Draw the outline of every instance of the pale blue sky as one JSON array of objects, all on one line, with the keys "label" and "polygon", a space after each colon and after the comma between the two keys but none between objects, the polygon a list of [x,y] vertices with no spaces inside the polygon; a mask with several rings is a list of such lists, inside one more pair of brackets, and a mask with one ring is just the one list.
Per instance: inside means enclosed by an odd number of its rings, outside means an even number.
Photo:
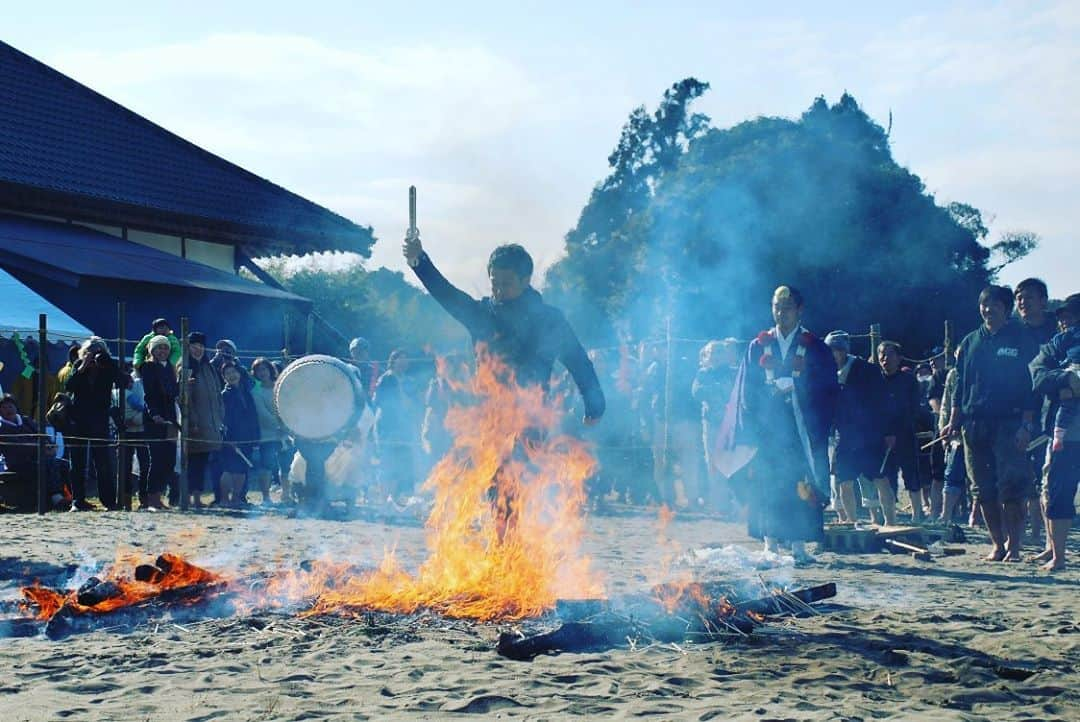
[{"label": "pale blue sky", "polygon": [[406,224],[406,187],[419,186],[420,223],[426,246],[451,278],[473,293],[485,290],[483,261],[493,245],[515,239],[530,247],[542,268],[554,261],[591,188],[606,173],[605,160],[630,109],[643,103],[652,107],[669,84],[691,74],[713,85],[697,107],[722,127],[756,115],[798,116],[818,94],[833,102],[847,89],[883,126],[893,112],[893,155],[921,177],[941,203],[961,199],[982,209],[994,233],[1025,228],[1043,236],[1043,248],[1004,274],[1006,282],[1041,274],[1057,297],[1080,290],[1077,234],[1080,206],[1073,197],[1080,180],[1080,2],[843,3],[603,2],[450,3],[220,2],[175,3],[55,2],[5,10],[0,38],[209,150],[375,229],[374,264],[402,268],[398,246]]}]

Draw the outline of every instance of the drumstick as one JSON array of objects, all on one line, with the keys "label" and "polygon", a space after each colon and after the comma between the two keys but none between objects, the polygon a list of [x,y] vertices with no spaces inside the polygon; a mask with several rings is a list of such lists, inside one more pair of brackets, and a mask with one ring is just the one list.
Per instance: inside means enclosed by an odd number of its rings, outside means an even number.
[{"label": "drumstick", "polygon": [[416,186],[409,186],[409,227],[410,235],[414,235],[416,231]]},{"label": "drumstick", "polygon": [[1031,441],[1025,450],[1029,453],[1035,450],[1049,441],[1049,436],[1043,434]]},{"label": "drumstick", "polygon": [[936,444],[949,438],[951,434],[943,434],[924,445],[919,448],[924,451],[929,449]]},{"label": "drumstick", "polygon": [[892,448],[890,446],[886,451],[879,470],[879,475],[884,474],[887,463],[890,456],[892,452]]},{"label": "drumstick", "polygon": [[254,468],[254,463],[240,450],[239,444],[233,443],[229,445],[233,446],[235,451],[240,457],[250,468]]}]

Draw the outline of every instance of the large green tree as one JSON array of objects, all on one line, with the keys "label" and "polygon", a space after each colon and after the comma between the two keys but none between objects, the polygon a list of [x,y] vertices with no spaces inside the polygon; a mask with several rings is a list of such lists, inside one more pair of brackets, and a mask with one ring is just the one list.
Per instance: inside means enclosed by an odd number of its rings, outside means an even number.
[{"label": "large green tree", "polygon": [[[595,189],[576,227],[566,236],[566,255],[547,276],[548,291],[594,343],[611,342],[623,327],[632,338],[656,335],[670,319],[676,335],[700,338],[749,334],[769,323],[769,298],[774,286],[786,283],[800,288],[808,298],[806,324],[820,334],[839,327],[856,334],[879,322],[885,335],[902,341],[911,356],[941,341],[944,320],[953,319],[962,333],[977,323],[975,300],[979,289],[994,278],[982,215],[966,204],[938,205],[918,177],[893,161],[886,132],[863,112],[853,97],[846,94],[832,107],[819,97],[799,119],[761,117],[726,129],[709,128],[685,107],[708,86],[685,80],[697,91],[665,95],[665,103],[678,103],[682,125],[659,127],[639,109],[631,115],[613,159],[625,148],[640,149],[628,155],[645,159],[630,165],[612,163],[611,175]],[[998,248],[1006,262],[1023,254],[1027,239],[1017,238]],[[652,163],[657,137],[677,139],[663,164]],[[626,208],[611,188],[632,188]]]},{"label": "large green tree", "polygon": [[[293,271],[287,258],[260,259],[260,266],[290,291],[312,300],[314,311],[328,324],[341,333],[344,339],[337,339],[340,348],[316,348],[339,356],[346,354],[345,339],[361,335],[371,342],[373,358],[384,360],[394,348],[405,348],[412,356],[427,352],[444,353],[465,348],[467,337],[459,325],[451,322],[432,297],[406,281],[402,273],[383,268],[368,271],[360,261],[340,270],[309,268]],[[318,345],[322,347],[334,343],[333,336],[322,327]]]}]

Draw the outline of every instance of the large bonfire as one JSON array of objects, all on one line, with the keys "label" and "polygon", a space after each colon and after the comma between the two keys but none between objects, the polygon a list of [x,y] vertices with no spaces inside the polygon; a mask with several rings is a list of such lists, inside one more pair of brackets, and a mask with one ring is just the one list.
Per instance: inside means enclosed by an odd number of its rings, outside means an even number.
[{"label": "large bonfire", "polygon": [[[361,570],[348,563],[326,559],[264,577],[266,584],[239,592],[253,607],[304,604],[311,614],[382,611],[408,614],[424,609],[451,617],[490,621],[535,617],[553,608],[558,598],[603,597],[602,585],[581,552],[584,530],[585,482],[595,463],[584,444],[558,431],[562,413],[539,387],[519,388],[506,366],[490,354],[480,353],[475,372],[464,382],[447,381],[461,403],[450,408],[445,422],[454,439],[452,450],[437,464],[422,488],[434,498],[426,526],[428,557],[413,574],[388,550],[375,570]],[[40,619],[49,619],[65,607],[69,614],[102,613],[141,603],[168,590],[228,581],[169,553],[132,578],[124,573],[131,560],[119,561],[96,580],[103,598],[88,605],[86,597],[35,586],[22,591]]]},{"label": "large bonfire", "polygon": [[351,577],[346,566],[324,562],[276,580],[270,590],[292,587],[286,596],[317,596],[312,612],[374,610],[410,613],[425,607],[447,616],[487,620],[509,620],[536,616],[553,607],[558,597],[602,596],[602,587],[580,550],[584,532],[585,481],[594,468],[594,461],[583,443],[558,432],[561,413],[539,387],[518,388],[509,370],[496,357],[481,353],[474,374],[465,383],[448,382],[464,403],[451,407],[445,422],[454,439],[452,450],[434,467],[423,488],[435,498],[426,526],[429,555],[413,575],[389,551],[375,572]]}]

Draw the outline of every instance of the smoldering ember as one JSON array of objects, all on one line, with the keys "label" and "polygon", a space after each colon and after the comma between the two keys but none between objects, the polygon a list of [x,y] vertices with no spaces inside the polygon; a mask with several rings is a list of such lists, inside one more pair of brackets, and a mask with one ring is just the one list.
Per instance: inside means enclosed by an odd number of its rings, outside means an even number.
[{"label": "smoldering ember", "polygon": [[1053,202],[1074,173],[1075,137],[1061,133],[1060,108],[1080,101],[1060,79],[1077,65],[1073,8],[849,9],[843,13],[715,6],[621,9],[617,22],[594,7],[475,10],[424,3],[407,11],[261,7],[232,28],[233,5],[204,14],[149,8],[124,16],[74,6],[52,13],[47,34],[22,12],[0,44],[0,644],[2,720],[527,718],[1080,720],[1077,503],[1080,468],[1080,292],[1069,236],[1076,204]]}]

